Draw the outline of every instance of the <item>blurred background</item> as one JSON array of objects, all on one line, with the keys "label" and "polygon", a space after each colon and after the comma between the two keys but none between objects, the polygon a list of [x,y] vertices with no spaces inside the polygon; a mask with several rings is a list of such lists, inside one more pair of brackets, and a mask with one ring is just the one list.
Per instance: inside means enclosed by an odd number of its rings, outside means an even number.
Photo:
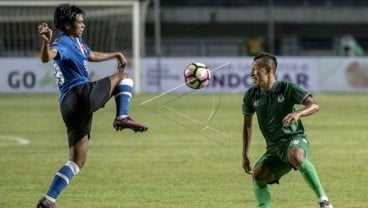
[{"label": "blurred background", "polygon": [[[155,56],[157,52],[157,38],[161,38],[161,55],[166,56],[241,56],[252,55],[264,50],[283,56],[320,56],[363,55],[368,48],[368,28],[366,30],[368,1],[362,0],[217,0],[183,0],[179,1],[165,0],[136,0],[140,3],[141,43],[141,56]],[[132,43],[131,27],[118,27],[129,24],[134,12],[131,7],[133,1],[123,1],[116,1],[105,1],[113,6],[93,6],[95,1],[35,1],[23,5],[24,1],[2,1],[0,13],[0,56],[25,56],[36,54],[39,49],[39,39],[34,26],[41,21],[49,20],[51,25],[53,9],[57,3],[66,2],[80,4],[87,12],[88,29],[85,36],[89,40],[89,44],[102,50],[110,49],[119,45],[128,54],[133,54],[131,47],[126,47]],[[111,26],[115,26],[116,34],[107,30],[112,30]],[[159,18],[155,17],[155,12],[159,12]],[[105,25],[102,19],[109,19]],[[124,6],[120,6],[122,2],[127,2]],[[112,40],[112,34],[117,40]],[[157,26],[160,20],[159,29]],[[157,34],[158,29],[161,34]]]},{"label": "blurred background", "polygon": [[[368,30],[364,28],[368,19],[365,11],[368,5],[368,1],[360,0],[345,1],[341,0],[212,0],[189,0],[179,1],[161,0],[162,32],[163,39],[162,44],[162,53],[167,56],[183,56],[188,55],[209,56],[236,56],[253,55],[261,51],[266,50],[278,55],[289,56],[318,56],[363,55],[368,46]],[[152,37],[147,32],[147,55],[153,55]],[[152,18],[148,18],[147,26],[148,32],[154,29]]]}]

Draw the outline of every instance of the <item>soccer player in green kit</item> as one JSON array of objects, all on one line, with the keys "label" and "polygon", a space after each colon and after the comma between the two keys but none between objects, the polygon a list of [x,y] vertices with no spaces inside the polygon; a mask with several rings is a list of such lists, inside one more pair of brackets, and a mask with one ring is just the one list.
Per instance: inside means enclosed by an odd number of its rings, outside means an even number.
[{"label": "soccer player in green kit", "polygon": [[[318,199],[319,206],[322,208],[333,208],[327,197],[321,184],[317,173],[312,163],[308,160],[309,148],[308,139],[306,135],[300,118],[306,116],[312,115],[319,110],[319,106],[315,101],[310,93],[292,83],[284,81],[276,81],[276,76],[277,60],[275,56],[264,52],[254,57],[251,72],[251,76],[254,85],[244,94],[242,110],[244,115],[243,132],[243,167],[245,172],[252,175],[254,193],[259,207],[266,208],[271,208],[271,197],[268,188],[268,184],[278,183],[280,178],[292,169],[299,171],[305,181],[315,193]],[[259,125],[266,142],[266,151],[256,163],[252,171],[249,156],[249,150],[252,133],[252,116],[256,112]],[[304,106],[296,111],[294,106],[299,104]]]}]

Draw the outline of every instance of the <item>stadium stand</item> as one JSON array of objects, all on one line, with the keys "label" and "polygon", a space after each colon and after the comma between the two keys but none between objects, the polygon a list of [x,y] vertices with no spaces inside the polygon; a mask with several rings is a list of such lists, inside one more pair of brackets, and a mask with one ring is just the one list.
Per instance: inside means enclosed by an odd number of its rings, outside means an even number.
[{"label": "stadium stand", "polygon": [[[184,0],[180,1],[160,0],[161,14],[162,56],[237,56],[250,55],[258,50],[268,50],[278,55],[307,56],[316,56],[325,55],[334,56],[345,55],[347,47],[353,51],[358,47],[363,53],[368,50],[368,30],[363,29],[368,22],[368,1],[362,0],[228,0]],[[16,7],[0,7],[0,56],[33,56],[38,52],[39,40],[34,30],[40,18],[33,14],[44,14],[46,10],[50,12],[50,8],[41,8],[35,7],[30,10],[21,10]],[[121,49],[132,55],[130,32],[125,30],[127,23],[121,20],[128,17],[123,17],[116,21],[110,21],[107,25],[102,18],[97,16],[94,21],[86,24],[99,24],[99,27],[90,27],[101,31],[87,31],[86,38],[96,50]],[[153,5],[151,0],[147,14],[144,34],[142,38],[144,45],[142,53],[145,56],[155,56],[155,27]],[[116,29],[116,33],[119,37],[119,43],[106,35],[112,27]],[[50,14],[46,14],[47,20],[51,23]],[[347,34],[350,38],[348,42],[345,41]]]}]

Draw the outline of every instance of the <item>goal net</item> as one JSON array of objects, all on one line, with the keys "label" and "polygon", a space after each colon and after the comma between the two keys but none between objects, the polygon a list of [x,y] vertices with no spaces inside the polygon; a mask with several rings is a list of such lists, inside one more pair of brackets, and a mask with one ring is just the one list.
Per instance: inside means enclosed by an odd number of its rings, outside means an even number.
[{"label": "goal net", "polygon": [[143,27],[145,19],[140,17],[144,12],[140,11],[147,9],[142,7],[144,1],[134,0],[72,1],[24,1],[15,0],[11,1],[0,1],[0,57],[27,57],[38,56],[42,40],[37,32],[37,27],[39,23],[46,22],[54,30],[54,38],[57,33],[53,25],[53,15],[55,7],[59,4],[64,3],[69,3],[81,7],[86,13],[85,21],[86,29],[83,37],[86,42],[93,50],[106,52],[111,51],[122,51],[130,61],[136,82],[135,90],[139,93],[140,61],[140,45],[143,33],[140,31]]}]

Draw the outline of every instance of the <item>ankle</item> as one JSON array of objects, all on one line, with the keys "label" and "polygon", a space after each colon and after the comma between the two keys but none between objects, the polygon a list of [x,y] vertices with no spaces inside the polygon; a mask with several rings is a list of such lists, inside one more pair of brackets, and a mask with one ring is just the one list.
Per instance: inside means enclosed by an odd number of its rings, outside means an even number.
[{"label": "ankle", "polygon": [[115,118],[118,120],[120,120],[128,117],[128,115],[120,115]]},{"label": "ankle", "polygon": [[321,196],[318,201],[320,202],[325,201],[329,201],[327,196]]}]

